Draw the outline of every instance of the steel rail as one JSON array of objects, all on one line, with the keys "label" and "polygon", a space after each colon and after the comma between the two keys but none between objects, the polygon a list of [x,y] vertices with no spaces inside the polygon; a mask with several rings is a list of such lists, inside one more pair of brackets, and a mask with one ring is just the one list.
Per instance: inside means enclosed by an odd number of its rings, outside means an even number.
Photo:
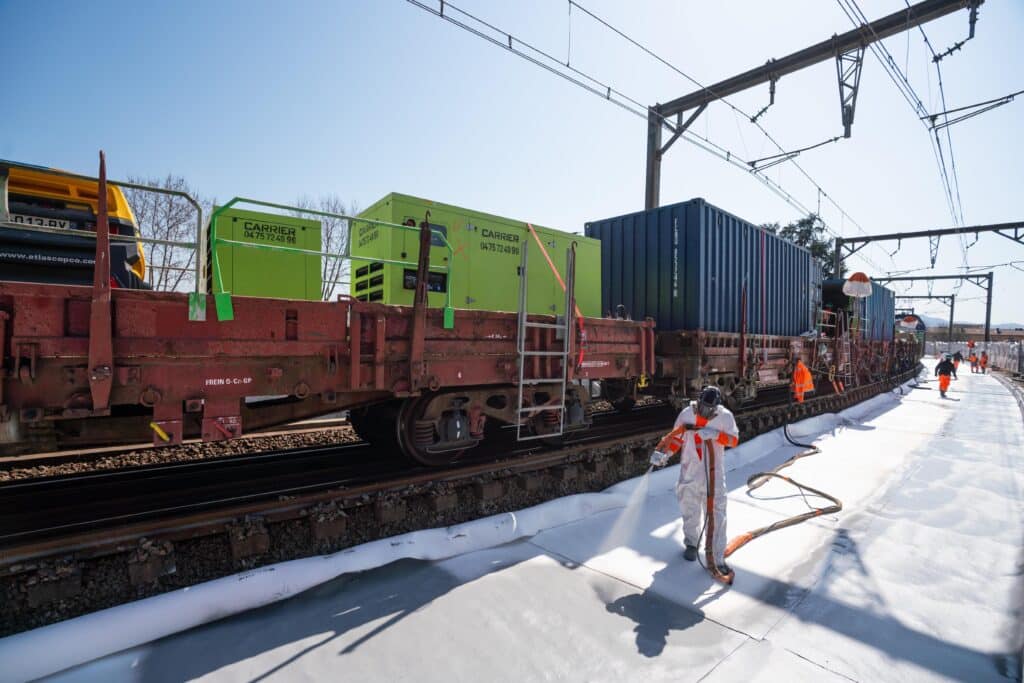
[{"label": "steel rail", "polygon": [[[0,537],[0,566],[47,554],[121,548],[133,539],[166,535],[184,537],[204,536],[203,530],[251,515],[285,519],[299,515],[312,505],[374,494],[406,491],[414,486],[471,480],[475,477],[500,473],[511,475],[566,465],[589,450],[648,439],[655,440],[663,435],[669,415],[665,407],[655,405],[648,409],[646,418],[626,433],[617,421],[604,426],[607,434],[590,434],[586,441],[568,444],[564,449],[514,454],[504,459],[485,454],[477,460],[442,469],[394,472],[392,479],[375,474],[376,481],[361,480],[358,471],[350,471],[347,476],[268,487],[261,491],[241,494],[237,491],[190,505],[150,505],[150,509],[132,514],[109,515],[102,519],[80,519],[71,524],[51,525],[43,529],[30,529]],[[881,392],[885,385],[895,386],[913,375],[908,373],[853,389],[844,394],[821,396],[800,404],[765,408],[737,416],[743,432],[750,436],[780,426],[789,420],[840,408]],[[623,415],[626,420],[637,416]]]}]

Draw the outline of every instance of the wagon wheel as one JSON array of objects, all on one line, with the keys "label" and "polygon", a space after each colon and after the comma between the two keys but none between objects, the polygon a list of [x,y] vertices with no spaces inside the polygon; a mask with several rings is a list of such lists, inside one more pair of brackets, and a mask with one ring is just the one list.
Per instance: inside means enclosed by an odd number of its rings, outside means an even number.
[{"label": "wagon wheel", "polygon": [[[537,414],[528,421],[526,425],[530,434],[542,437],[536,440],[546,446],[552,448],[560,448],[566,445],[567,433],[557,434],[552,434],[548,436],[541,436],[545,431],[545,422],[546,416],[549,417],[557,414],[557,411],[553,410]],[[554,421],[557,422],[557,417]]]},{"label": "wagon wheel", "polygon": [[397,445],[405,455],[418,462],[429,467],[438,467],[451,464],[480,441],[469,438],[468,431],[468,418],[465,418],[466,437],[457,441],[443,442],[434,419],[424,419],[425,411],[437,394],[426,394],[407,399],[401,404],[396,421]]}]

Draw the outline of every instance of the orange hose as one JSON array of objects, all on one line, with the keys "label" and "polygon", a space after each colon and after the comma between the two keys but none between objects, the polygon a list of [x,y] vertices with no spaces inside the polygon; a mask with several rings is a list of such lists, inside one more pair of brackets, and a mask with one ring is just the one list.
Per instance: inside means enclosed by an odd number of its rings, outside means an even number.
[{"label": "orange hose", "polygon": [[784,436],[791,444],[809,449],[794,456],[771,471],[756,473],[750,476],[747,481],[748,491],[756,489],[772,478],[780,479],[798,488],[802,495],[805,491],[830,501],[832,505],[819,508],[813,508],[807,512],[790,517],[740,535],[729,541],[724,554],[726,558],[749,542],[768,533],[801,523],[818,516],[840,512],[843,507],[840,499],[817,489],[808,486],[778,473],[782,469],[787,467],[797,460],[821,452],[818,448],[810,444],[797,443],[788,435],[788,424],[784,428]]}]

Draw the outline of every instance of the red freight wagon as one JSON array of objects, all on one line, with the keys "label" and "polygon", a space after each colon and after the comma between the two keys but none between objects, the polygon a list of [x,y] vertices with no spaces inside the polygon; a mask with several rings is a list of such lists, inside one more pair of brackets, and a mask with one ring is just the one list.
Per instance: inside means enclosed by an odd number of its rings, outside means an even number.
[{"label": "red freight wagon", "polygon": [[[353,427],[375,441],[395,443],[407,454],[427,464],[441,464],[483,441],[487,419],[517,425],[524,438],[544,438],[587,427],[588,380],[636,380],[654,371],[653,323],[577,317],[572,294],[571,255],[564,317],[427,308],[426,288],[431,234],[428,220],[421,225],[415,305],[405,307],[359,302],[346,297],[326,302],[213,295],[110,289],[109,234],[105,201],[100,201],[97,218],[95,274],[92,287],[0,281],[0,448],[10,452],[49,445],[127,442],[151,435],[155,444],[176,443],[195,434],[206,440],[230,439],[248,430],[353,408]],[[221,311],[228,303],[229,319],[195,319],[208,301]],[[101,159],[98,197],[106,197],[105,170]]]}]

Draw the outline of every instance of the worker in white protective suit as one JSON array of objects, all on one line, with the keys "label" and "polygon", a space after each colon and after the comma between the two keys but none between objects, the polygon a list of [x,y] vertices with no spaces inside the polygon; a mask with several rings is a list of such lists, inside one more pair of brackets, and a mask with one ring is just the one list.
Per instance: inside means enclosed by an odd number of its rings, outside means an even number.
[{"label": "worker in white protective suit", "polygon": [[[692,402],[679,414],[672,432],[662,439],[651,458],[652,464],[657,467],[665,466],[672,455],[681,451],[681,466],[676,491],[683,520],[685,550],[684,559],[691,561],[697,560],[699,540],[704,532],[707,537],[708,570],[718,579],[731,584],[733,574],[723,558],[727,543],[725,469],[724,462],[725,448],[737,446],[739,432],[733,415],[722,403],[721,393],[717,387],[707,386],[701,392],[698,400]],[[714,512],[702,525],[702,514],[706,516],[709,497]]]}]

